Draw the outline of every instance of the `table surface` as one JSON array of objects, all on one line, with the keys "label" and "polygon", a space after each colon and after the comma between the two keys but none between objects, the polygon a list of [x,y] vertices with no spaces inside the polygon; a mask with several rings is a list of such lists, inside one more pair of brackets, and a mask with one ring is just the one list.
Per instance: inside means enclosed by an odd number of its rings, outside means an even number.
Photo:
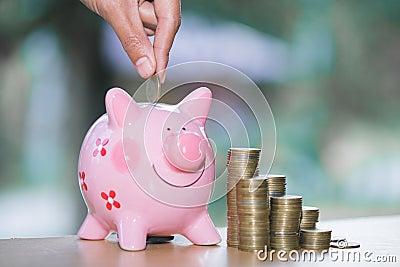
[{"label": "table surface", "polygon": [[[48,238],[8,239],[0,240],[0,266],[97,266],[121,267],[128,266],[221,266],[279,266],[283,264],[293,266],[310,265],[310,259],[302,259],[300,250],[300,260],[289,259],[289,255],[282,255],[282,259],[288,259],[286,263],[278,259],[277,254],[273,254],[273,261],[270,257],[264,261],[258,259],[257,253],[243,252],[226,246],[225,241],[216,246],[199,246],[193,245],[181,236],[176,236],[173,242],[162,244],[148,244],[145,251],[131,252],[121,250],[118,245],[116,235],[111,235],[107,240],[99,241],[89,241],[81,240],[76,236],[54,237]],[[354,265],[354,254],[357,263],[360,254],[360,265],[369,262],[368,266],[376,265],[383,266],[382,261],[391,262],[386,264],[393,266],[398,266],[400,259],[400,216],[370,217],[321,222],[318,227],[331,228],[334,236],[344,236],[350,241],[355,241],[361,243],[361,249],[344,249],[340,250],[331,248],[328,254],[324,254],[323,261],[311,259],[314,265]],[[220,233],[225,239],[226,228],[219,228]],[[292,259],[297,255],[292,254]]]}]

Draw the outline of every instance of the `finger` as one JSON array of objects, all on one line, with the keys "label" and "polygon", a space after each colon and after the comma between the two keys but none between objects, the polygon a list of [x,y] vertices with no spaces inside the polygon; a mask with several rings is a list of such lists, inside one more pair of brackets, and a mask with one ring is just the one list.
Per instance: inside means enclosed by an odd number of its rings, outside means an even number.
[{"label": "finger", "polygon": [[176,34],[179,28],[181,20],[180,11],[180,0],[154,0],[155,13],[158,21],[155,35],[154,44],[154,48],[155,58],[157,63],[156,72],[159,72],[165,70],[169,59],[169,53],[173,43]]},{"label": "finger", "polygon": [[157,19],[155,14],[154,5],[151,3],[147,1],[144,1],[139,7],[139,11],[141,19],[145,28],[148,28],[153,30],[154,31],[156,30],[157,24]]},{"label": "finger", "polygon": [[155,31],[151,29],[145,27],[144,29],[148,37],[149,36],[154,36],[155,35]]},{"label": "finger", "polygon": [[139,73],[144,78],[148,78],[153,75],[156,69],[156,62],[152,45],[148,38],[142,23],[139,12],[139,5],[138,1],[130,1],[119,0],[115,1],[108,1],[107,14],[104,16],[113,28],[121,42],[123,47]]}]

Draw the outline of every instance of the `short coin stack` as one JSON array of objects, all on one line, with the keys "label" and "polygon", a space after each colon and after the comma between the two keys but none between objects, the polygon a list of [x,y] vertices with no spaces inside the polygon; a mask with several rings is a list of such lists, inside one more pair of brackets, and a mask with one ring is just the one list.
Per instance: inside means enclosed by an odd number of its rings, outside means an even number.
[{"label": "short coin stack", "polygon": [[302,248],[312,250],[325,250],[329,249],[331,240],[331,230],[317,229],[312,229],[308,230],[303,228],[300,232],[300,244]]},{"label": "short coin stack", "polygon": [[268,193],[269,197],[276,196],[284,196],[286,193],[286,176],[284,175],[269,174],[268,177]]},{"label": "short coin stack", "polygon": [[319,209],[316,207],[307,206],[303,206],[302,209],[302,215],[300,225],[300,229],[315,229],[316,227],[316,223],[318,222],[319,216]]},{"label": "short coin stack", "polygon": [[267,195],[267,177],[262,177],[260,176],[248,179],[241,179],[236,186],[237,207],[238,211],[239,241],[238,249],[245,251],[257,251],[265,248],[269,240],[269,209]]},{"label": "short coin stack", "polygon": [[261,150],[257,148],[230,148],[228,152],[228,168],[227,187],[228,191],[227,198],[227,221],[228,225],[227,232],[227,242],[228,246],[233,247],[238,247],[238,217],[236,199],[236,186],[237,182],[241,179],[248,179],[253,177],[258,174],[258,163]]},{"label": "short coin stack", "polygon": [[286,193],[286,176],[284,175],[269,174],[268,177],[268,190],[267,195],[268,193],[268,200],[270,204],[270,198],[273,196],[284,196]]},{"label": "short coin stack", "polygon": [[270,200],[270,228],[271,232],[270,239],[270,243],[272,248],[278,250],[291,250],[299,248],[299,230],[302,207],[302,197],[293,195],[284,195],[286,196],[278,197],[272,196]]}]

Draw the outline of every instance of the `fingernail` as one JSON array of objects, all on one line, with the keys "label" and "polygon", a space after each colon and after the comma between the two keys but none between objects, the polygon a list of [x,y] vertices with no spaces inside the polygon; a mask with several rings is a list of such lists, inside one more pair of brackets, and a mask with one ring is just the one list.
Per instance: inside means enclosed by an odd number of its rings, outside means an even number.
[{"label": "fingernail", "polygon": [[150,60],[145,56],[146,57],[142,57],[136,61],[135,65],[141,77],[150,77],[153,73],[153,67],[151,64]]}]

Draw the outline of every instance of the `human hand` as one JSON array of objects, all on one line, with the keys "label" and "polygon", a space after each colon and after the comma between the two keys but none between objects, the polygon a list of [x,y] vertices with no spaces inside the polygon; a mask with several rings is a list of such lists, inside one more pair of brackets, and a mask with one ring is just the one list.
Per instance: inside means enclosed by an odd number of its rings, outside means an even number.
[{"label": "human hand", "polygon": [[[151,2],[144,0],[81,0],[87,7],[105,19],[112,27],[116,33],[123,47],[139,73],[144,78],[148,78],[154,74],[165,70],[169,59],[169,52],[172,46],[173,41],[181,22],[180,9],[180,0],[155,0]],[[154,35],[154,44],[152,45],[148,37]]]}]

